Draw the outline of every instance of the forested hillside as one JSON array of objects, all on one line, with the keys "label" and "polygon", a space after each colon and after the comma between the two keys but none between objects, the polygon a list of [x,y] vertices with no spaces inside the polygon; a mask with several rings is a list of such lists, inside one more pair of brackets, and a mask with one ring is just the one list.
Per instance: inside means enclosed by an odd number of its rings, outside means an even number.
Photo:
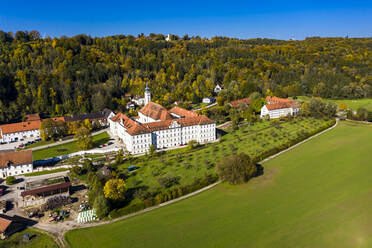
[{"label": "forested hillside", "polygon": [[277,96],[281,97],[303,95],[312,95],[327,98],[360,98],[372,96],[372,38],[310,38],[303,41],[285,41],[265,39],[256,39],[242,40],[219,37],[208,39],[172,36],[172,41],[166,42],[163,35],[154,35],[137,37],[120,35],[101,38],[92,38],[82,34],[74,37],[48,38],[41,39],[37,31],[26,32],[18,31],[15,35],[0,31],[0,123],[21,120],[24,114],[37,112],[52,116],[99,111],[106,107],[116,110],[123,110],[126,102],[123,96],[125,93],[142,94],[145,84],[149,83],[154,100],[166,106],[177,100],[184,100],[199,102],[204,96],[210,96],[216,83],[221,85],[228,91],[222,92],[226,101],[244,97],[255,91],[264,93],[269,89]]}]

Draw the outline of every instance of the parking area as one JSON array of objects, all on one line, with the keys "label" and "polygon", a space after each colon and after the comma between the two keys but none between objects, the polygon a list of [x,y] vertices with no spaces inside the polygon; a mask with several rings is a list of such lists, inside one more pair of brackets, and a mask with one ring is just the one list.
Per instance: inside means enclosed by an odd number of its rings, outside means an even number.
[{"label": "parking area", "polygon": [[25,139],[14,142],[8,143],[0,144],[0,150],[13,150],[17,148],[21,148],[20,146],[24,145],[28,143],[34,143],[41,140],[40,138],[32,137],[28,138],[25,138]]}]

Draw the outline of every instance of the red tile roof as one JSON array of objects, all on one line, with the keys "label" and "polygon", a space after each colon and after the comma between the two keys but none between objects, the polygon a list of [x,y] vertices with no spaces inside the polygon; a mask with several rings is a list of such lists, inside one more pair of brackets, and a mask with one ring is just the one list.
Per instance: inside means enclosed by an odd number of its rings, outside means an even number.
[{"label": "red tile roof", "polygon": [[1,217],[0,218],[0,232],[5,232],[5,231],[12,222],[12,220]]},{"label": "red tile roof", "polygon": [[177,115],[183,117],[181,116],[186,117],[194,117],[199,115],[196,112],[187,110],[179,107],[177,106],[174,107],[168,111],[171,113],[173,113]]},{"label": "red tile roof", "polygon": [[55,122],[59,120],[65,122],[65,117],[51,117],[53,118],[49,118],[54,121],[55,121]]},{"label": "red tile roof", "polygon": [[22,197],[29,195],[33,195],[45,192],[61,189],[67,188],[71,186],[71,182],[63,182],[65,183],[56,184],[48,186],[35,189],[31,190],[22,191],[21,194]]},{"label": "red tile roof", "polygon": [[287,108],[297,108],[299,107],[299,103],[293,100],[280,98],[271,96],[267,96],[265,100],[269,103],[264,106],[266,106],[268,110],[280,109]]},{"label": "red tile roof", "polygon": [[[193,112],[182,109],[178,107],[178,113],[184,113],[189,115],[183,118],[167,120],[148,123],[139,123],[123,114],[119,113],[110,119],[113,121],[120,123],[123,118],[124,127],[128,130],[125,130],[131,135],[136,135],[140,134],[149,133],[153,131],[163,130],[167,129],[171,126],[173,122],[176,122],[183,126],[202,125],[211,124],[215,122],[203,115],[199,115]],[[187,112],[192,112],[190,113],[185,113]]]},{"label": "red tile roof", "polygon": [[236,108],[242,103],[248,105],[252,104],[251,103],[249,98],[242,98],[244,99],[235,100],[230,102],[230,105],[235,108]]},{"label": "red tile roof", "polygon": [[33,162],[32,155],[32,151],[30,150],[23,150],[21,151],[12,152],[4,153],[0,153],[0,167],[6,167],[10,164],[11,165],[17,166],[15,165],[29,164]]},{"label": "red tile roof", "polygon": [[165,120],[169,120],[173,119],[172,115],[162,106],[153,102],[150,102],[144,106],[139,112],[146,116],[151,118],[155,120],[160,120],[164,121]]},{"label": "red tile roof", "polygon": [[121,118],[123,121],[124,127],[129,134],[133,135],[147,133],[150,131],[146,129],[146,128],[139,123],[125,115],[121,113],[118,113],[118,114],[112,117],[111,118],[112,121],[116,122],[121,123]]},{"label": "red tile roof", "polygon": [[26,131],[35,130],[39,129],[41,122],[42,121],[38,120],[36,121],[31,121],[15,123],[1,125],[0,128],[3,134],[15,133],[20,132]]},{"label": "red tile roof", "polygon": [[267,95],[266,100],[269,104],[272,103],[287,102],[295,102],[295,101],[288,99],[281,98],[273,96],[268,96]]},{"label": "red tile roof", "polygon": [[40,116],[37,112],[36,114],[29,114],[24,117],[26,117],[26,121],[34,121],[41,120]]}]

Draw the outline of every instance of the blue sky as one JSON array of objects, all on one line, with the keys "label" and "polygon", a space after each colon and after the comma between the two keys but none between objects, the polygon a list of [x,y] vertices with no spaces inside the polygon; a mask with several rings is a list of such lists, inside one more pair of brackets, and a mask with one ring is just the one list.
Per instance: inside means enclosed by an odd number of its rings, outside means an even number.
[{"label": "blue sky", "polygon": [[271,0],[241,1],[195,1],[191,0],[185,1],[139,1],[116,1],[108,0],[94,1],[63,0],[59,1],[2,0],[0,7],[0,30],[8,31],[27,30],[37,30],[41,33],[51,37],[64,35],[71,36],[83,33],[93,36],[102,36],[118,34],[129,34],[136,35],[142,33],[147,34],[151,33],[176,34],[181,36],[185,34],[198,35],[202,37],[225,36],[241,38],[252,38],[303,39],[311,36],[372,37],[372,0],[358,1],[341,0],[335,1],[300,1]]}]

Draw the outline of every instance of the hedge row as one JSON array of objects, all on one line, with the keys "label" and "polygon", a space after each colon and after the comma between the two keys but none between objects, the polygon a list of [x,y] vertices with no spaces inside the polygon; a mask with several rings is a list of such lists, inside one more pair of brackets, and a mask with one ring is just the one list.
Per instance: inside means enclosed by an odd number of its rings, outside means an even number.
[{"label": "hedge row", "polygon": [[138,203],[132,204],[122,208],[113,210],[109,213],[110,218],[116,218],[136,212],[152,206],[158,205],[162,203],[188,194],[198,190],[207,186],[217,181],[219,177],[216,175],[209,175],[202,180],[198,180],[191,184],[174,188],[165,192],[156,194],[154,197],[150,197]]}]

